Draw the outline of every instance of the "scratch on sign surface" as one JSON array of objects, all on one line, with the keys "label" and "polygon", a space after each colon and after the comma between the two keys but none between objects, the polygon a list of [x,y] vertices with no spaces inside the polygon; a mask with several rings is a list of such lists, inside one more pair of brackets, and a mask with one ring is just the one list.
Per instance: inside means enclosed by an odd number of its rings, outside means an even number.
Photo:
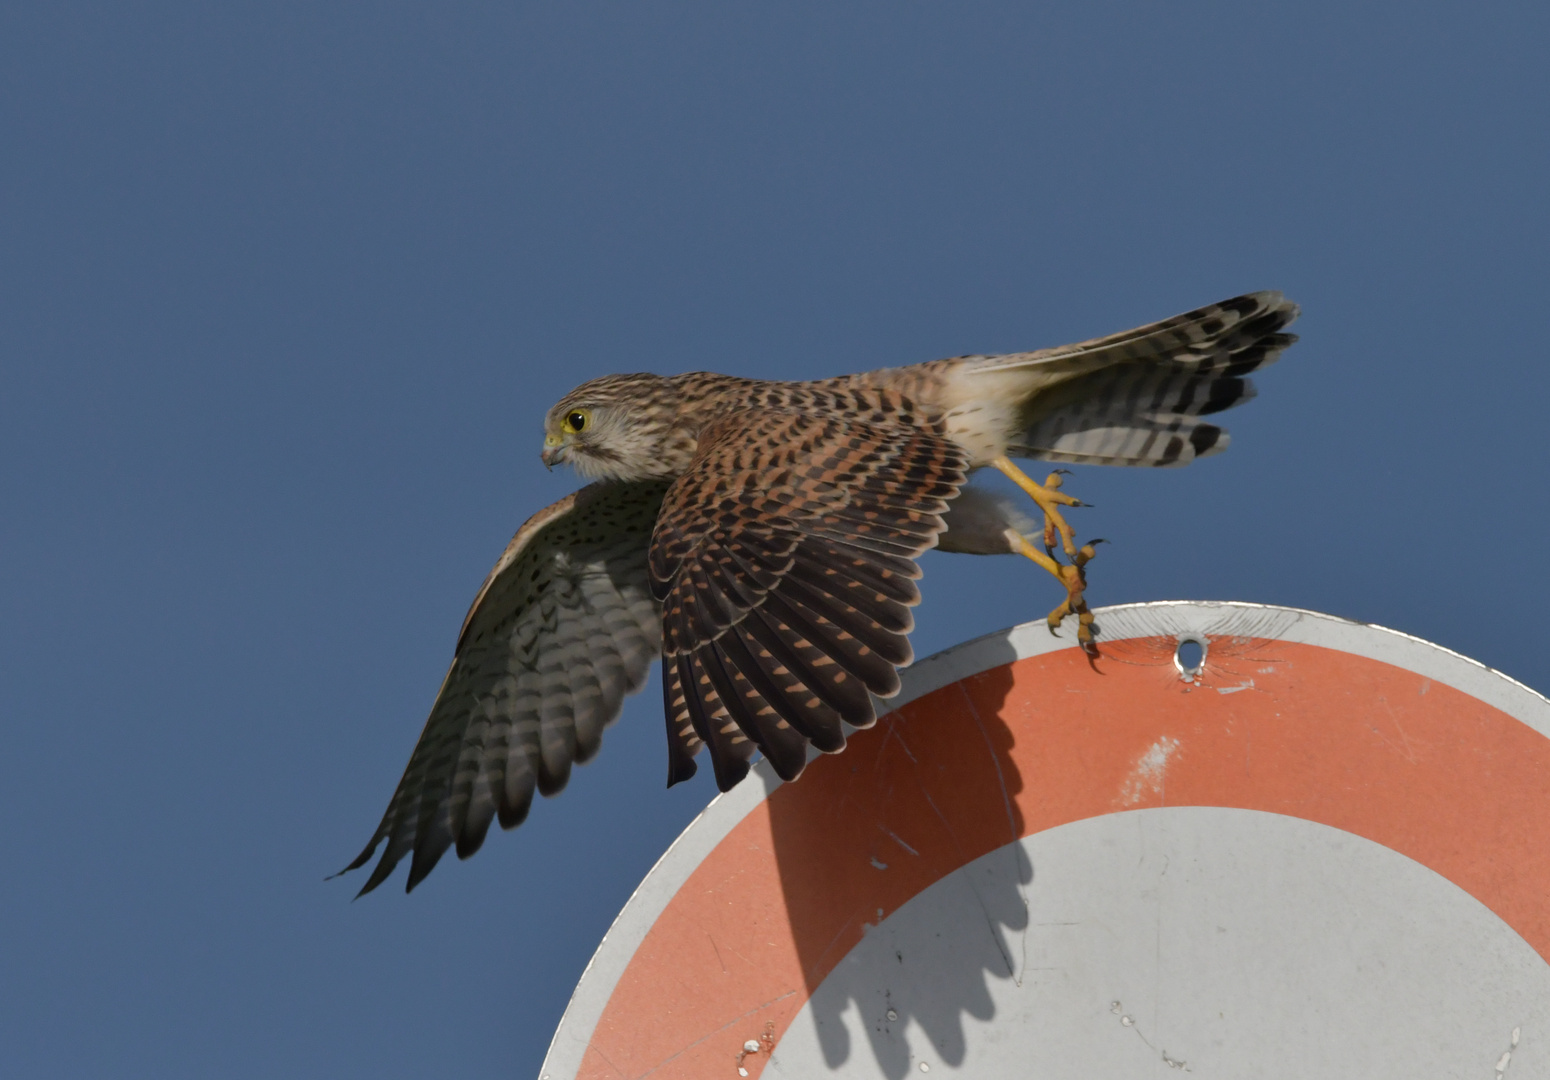
[{"label": "scratch on sign surface", "polygon": [[1519,1044],[1521,1036],[1521,1027],[1515,1027],[1511,1034],[1509,1048],[1501,1054],[1494,1067],[1497,1080],[1502,1080],[1504,1074],[1510,1064],[1513,1052]]},{"label": "scratch on sign surface", "polygon": [[1122,805],[1135,805],[1148,795],[1161,796],[1163,792],[1167,768],[1170,760],[1181,744],[1178,740],[1164,735],[1139,757],[1121,788],[1120,799]]},{"label": "scratch on sign surface", "polygon": [[912,855],[919,857],[919,852],[907,843],[895,833],[879,823],[878,828],[906,851]]},{"label": "scratch on sign surface", "polygon": [[959,688],[967,708],[974,720],[983,740],[999,784],[1011,840],[1016,841],[1019,836],[1014,805],[1007,787],[999,756],[981,717],[975,701],[961,682]]},{"label": "scratch on sign surface", "polygon": [[640,1075],[640,1080],[649,1077],[680,1056],[709,1039],[751,1016],[797,993],[797,990],[791,990],[750,1009],[696,1040],[659,1062],[646,1072]]},{"label": "scratch on sign surface", "polygon": [[1110,1003],[1110,1012],[1118,1017],[1122,1026],[1133,1031],[1149,1049],[1156,1053],[1169,1069],[1187,1072],[1192,1072],[1185,1060],[1172,1058],[1165,1048],[1160,1049],[1152,1044],[1139,1029],[1132,1016],[1125,1012],[1121,1001],[1115,1000]]}]

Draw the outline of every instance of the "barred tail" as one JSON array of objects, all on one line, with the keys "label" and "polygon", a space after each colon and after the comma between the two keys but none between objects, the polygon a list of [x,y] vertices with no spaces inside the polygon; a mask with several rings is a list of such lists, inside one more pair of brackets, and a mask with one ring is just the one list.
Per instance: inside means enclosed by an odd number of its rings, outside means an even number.
[{"label": "barred tail", "polygon": [[1072,372],[1029,397],[1008,452],[1014,456],[1083,464],[1177,466],[1227,448],[1227,432],[1201,419],[1252,399],[1255,391],[1247,375],[1274,362],[1297,338],[1283,330],[1298,316],[1298,307],[1277,293],[1259,291],[1109,337],[1037,353],[985,358],[974,373],[1036,367],[1052,375]]}]

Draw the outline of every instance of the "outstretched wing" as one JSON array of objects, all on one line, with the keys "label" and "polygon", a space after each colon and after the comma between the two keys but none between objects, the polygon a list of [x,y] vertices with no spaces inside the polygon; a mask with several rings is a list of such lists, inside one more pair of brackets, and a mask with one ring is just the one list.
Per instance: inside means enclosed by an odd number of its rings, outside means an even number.
[{"label": "outstretched wing", "polygon": [[865,728],[876,718],[870,695],[889,697],[900,688],[896,668],[910,662],[911,607],[918,602],[916,555],[934,546],[944,527],[942,515],[966,478],[968,456],[961,448],[932,430],[811,414],[740,412],[717,421],[702,433],[694,462],[667,493],[652,542],[650,561],[653,592],[663,603],[663,668],[672,784],[693,774],[699,746],[708,744],[719,788],[724,792],[746,775],[754,748],[760,748],[782,778],[793,779],[805,765],[808,742],[829,753],[844,748],[843,723]]},{"label": "outstretched wing", "polygon": [[462,859],[478,850],[494,817],[510,829],[525,819],[535,790],[550,796],[566,786],[572,763],[588,761],[598,750],[603,729],[618,717],[623,698],[641,688],[660,649],[660,607],[651,594],[647,566],[648,543],[667,484],[606,482],[589,485],[535,515],[520,528],[486,580],[465,619],[454,658],[404,774],[371,841],[346,870],[362,867],[384,840],[386,848],[361,892],[370,892],[386,878],[405,854],[414,853],[406,888],[413,889],[454,842]]},{"label": "outstretched wing", "polygon": [[1186,464],[1198,457],[1224,450],[1230,440],[1223,429],[1200,419],[1251,399],[1255,390],[1246,375],[1273,362],[1297,337],[1283,332],[1297,317],[1299,308],[1277,292],[1258,292],[1231,299],[1119,334],[1041,352],[980,358],[968,368],[973,373],[1036,368],[1053,374],[1070,372],[1030,398],[1020,419],[1021,429],[1008,450],[1011,455],[1082,464],[1167,466]]}]

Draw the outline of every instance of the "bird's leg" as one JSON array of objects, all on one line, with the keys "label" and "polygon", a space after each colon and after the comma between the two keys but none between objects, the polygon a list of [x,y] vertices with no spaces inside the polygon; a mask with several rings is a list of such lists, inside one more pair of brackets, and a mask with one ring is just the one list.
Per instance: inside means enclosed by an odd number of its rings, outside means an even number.
[{"label": "bird's leg", "polygon": [[1045,551],[1041,551],[1025,537],[1009,528],[1006,535],[1014,550],[1028,558],[1056,577],[1067,590],[1067,596],[1047,617],[1046,621],[1053,634],[1066,616],[1075,613],[1078,617],[1078,640],[1083,649],[1090,652],[1094,651],[1094,619],[1085,600],[1085,566],[1095,553],[1094,545],[1104,541],[1096,540],[1084,546],[1074,554],[1071,565],[1061,564]]},{"label": "bird's leg", "polygon": [[1052,472],[1043,485],[1036,483],[1004,455],[991,462],[992,466],[1006,475],[1032,498],[1044,514],[1046,548],[1052,552],[1055,545],[1055,537],[1057,532],[1065,554],[1074,562],[1078,554],[1073,532],[1058,509],[1061,506],[1083,506],[1082,501],[1058,491],[1061,484],[1061,471]]},{"label": "bird's leg", "polygon": [[[1046,617],[1052,634],[1068,614],[1078,615],[1078,641],[1089,653],[1094,650],[1094,620],[1085,600],[1085,565],[1093,557],[1095,541],[1078,549],[1073,531],[1060,512],[1060,507],[1086,505],[1077,499],[1060,491],[1062,471],[1052,472],[1042,485],[1035,482],[1004,455],[990,463],[1010,478],[1034,500],[1044,514],[1043,551],[1039,551],[1027,538],[1013,530],[1006,531],[1012,547],[1056,577],[1067,590],[1067,598]],[[1058,537],[1061,548],[1070,560],[1070,564],[1062,564],[1053,556]]]}]

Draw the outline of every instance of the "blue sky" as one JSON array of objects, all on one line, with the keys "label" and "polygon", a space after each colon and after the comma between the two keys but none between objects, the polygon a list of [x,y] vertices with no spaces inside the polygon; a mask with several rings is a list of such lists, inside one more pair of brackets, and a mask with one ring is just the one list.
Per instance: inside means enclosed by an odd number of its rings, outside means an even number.
[{"label": "blue sky", "polygon": [[[1228,415],[1232,450],[1180,472],[1080,471],[1068,488],[1093,502],[1076,527],[1111,540],[1091,569],[1091,600],[1240,599],[1312,608],[1390,626],[1462,651],[1545,692],[1550,368],[1543,339],[1550,242],[1549,10],[1543,4],[1290,4],[266,4],[6,5],[0,13],[0,806],[0,1073],[26,1077],[533,1076],[576,977],[636,881],[714,791],[708,775],[666,792],[660,697],[654,680],[566,791],[465,864],[449,859],[409,898],[398,883],[351,904],[360,877],[323,884],[369,837],[420,729],[473,591],[517,524],[576,483],[539,465],[542,412],[577,381],[621,369],[803,378],[970,352],[1022,350],[1113,331],[1254,288],[1281,288],[1303,305],[1302,343],[1258,379],[1260,400]],[[916,655],[1043,614],[1057,599],[1051,582],[1016,560],[928,555]]]}]

